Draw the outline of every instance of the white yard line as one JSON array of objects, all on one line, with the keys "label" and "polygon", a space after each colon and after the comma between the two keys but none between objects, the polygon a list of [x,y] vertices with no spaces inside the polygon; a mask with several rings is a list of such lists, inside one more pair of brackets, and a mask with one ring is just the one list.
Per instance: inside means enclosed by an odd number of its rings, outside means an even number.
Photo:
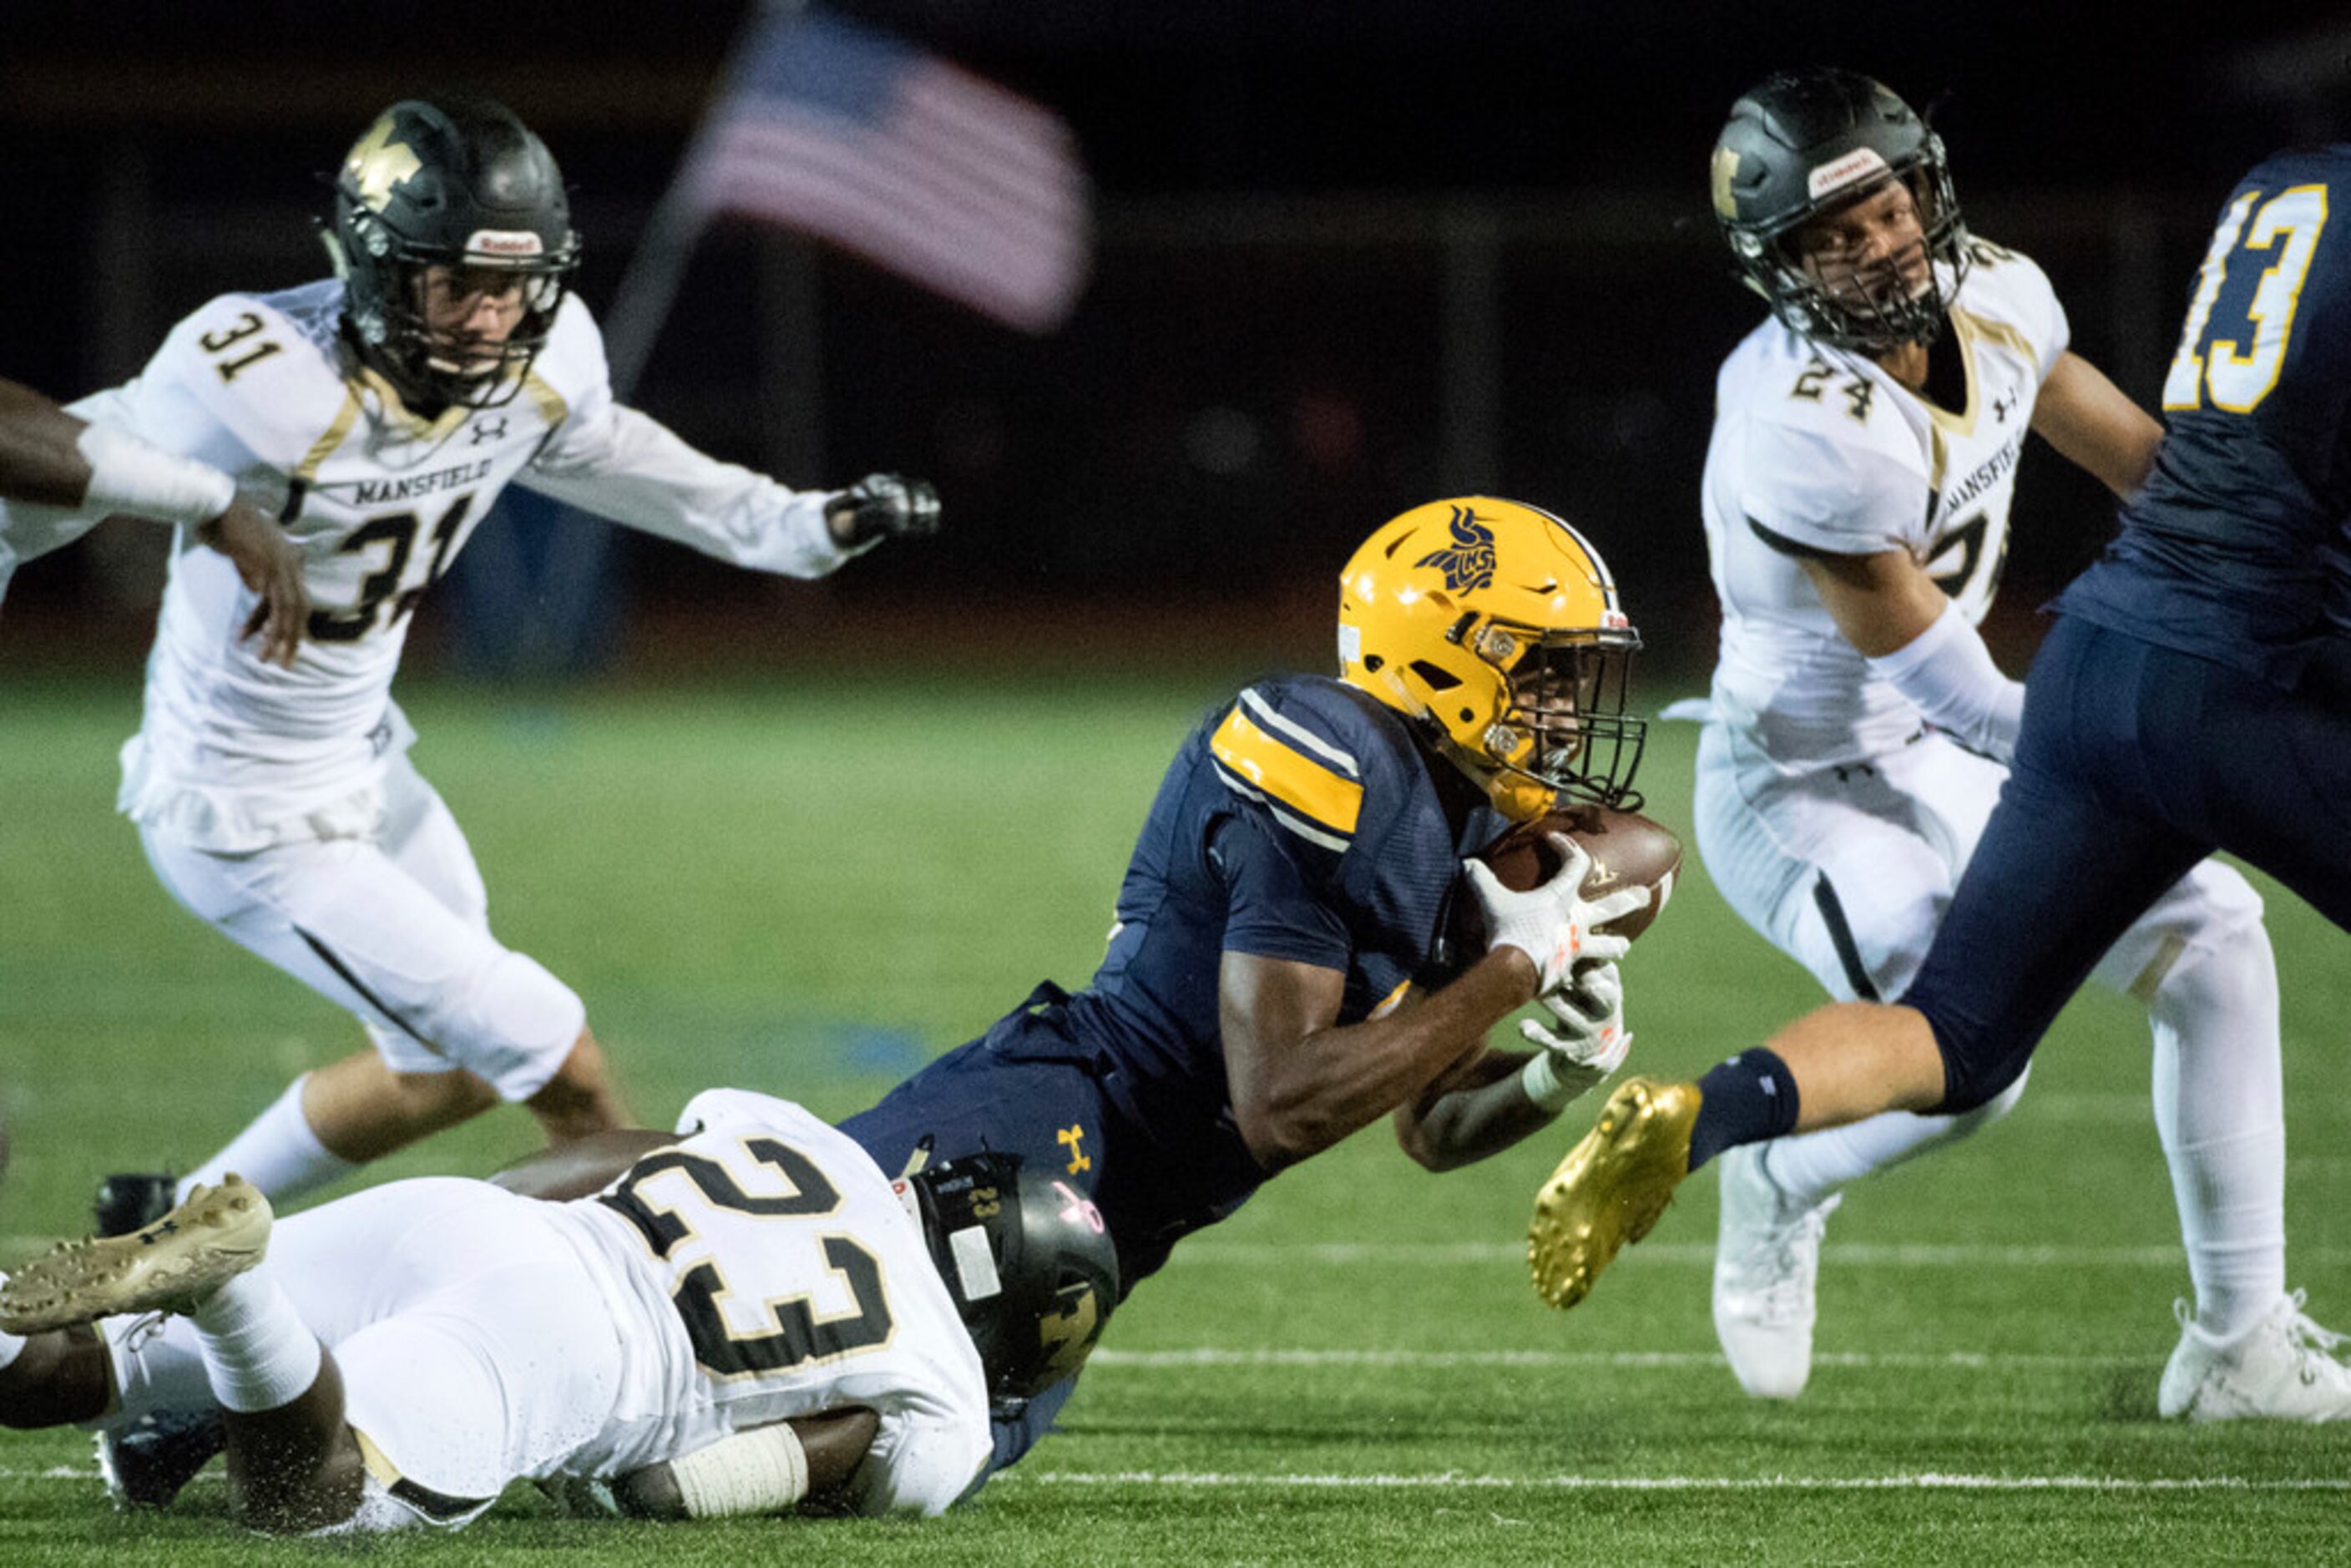
[{"label": "white yard line", "polygon": [[[1829,1242],[1823,1252],[1824,1266],[1942,1269],[2185,1268],[2184,1253],[2177,1243],[2142,1246],[2097,1246]],[[1260,1243],[1210,1238],[1179,1244],[1171,1260],[1170,1269],[1204,1266],[1363,1265],[1437,1267],[1510,1261],[1524,1265],[1524,1241]],[[1716,1247],[1709,1241],[1642,1243],[1625,1251],[1626,1260],[1712,1267]],[[2337,1268],[2351,1263],[2351,1249],[2297,1246],[2293,1257],[2297,1269]]]},{"label": "white yard line", "polygon": [[[1548,1351],[1539,1350],[1438,1351],[1322,1349],[1233,1349],[1201,1347],[1150,1351],[1105,1347],[1092,1354],[1089,1365],[1165,1371],[1223,1367],[1337,1367],[1718,1369],[1726,1364],[1724,1356],[1713,1351]],[[1954,1351],[1940,1353],[1819,1353],[1813,1357],[1814,1366],[1888,1370],[2040,1371],[2155,1365],[2161,1354],[2040,1354]]]},{"label": "white yard line", "polygon": [[990,1483],[994,1486],[1152,1487],[1200,1490],[1281,1489],[1523,1490],[1528,1491],[2074,1491],[2127,1493],[2225,1491],[2273,1492],[2351,1490],[2351,1478],[2137,1478],[2085,1476],[1984,1476],[1930,1472],[1874,1477],[1755,1477],[1564,1475],[1520,1477],[1441,1472],[1416,1475],[1280,1474],[1134,1471],[1118,1472],[1024,1471],[1016,1468]]}]

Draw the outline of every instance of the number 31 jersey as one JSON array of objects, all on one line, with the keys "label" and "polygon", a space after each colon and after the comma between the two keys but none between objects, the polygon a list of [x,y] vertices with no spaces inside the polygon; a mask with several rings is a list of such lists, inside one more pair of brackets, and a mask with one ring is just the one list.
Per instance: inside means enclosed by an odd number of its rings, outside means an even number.
[{"label": "number 31 jersey", "polygon": [[1704,471],[1702,502],[1712,579],[1723,610],[1721,648],[1711,696],[1714,716],[1735,726],[1774,767],[1790,772],[1869,757],[1905,743],[1920,729],[1917,711],[1843,636],[1801,566],[1802,558],[1906,551],[1927,569],[1971,622],[1980,622],[1991,601],[2004,559],[2015,472],[2040,386],[2068,344],[2068,321],[2044,275],[2029,258],[1979,240],[1970,269],[1949,314],[1947,344],[1960,350],[1966,379],[1963,406],[1949,411],[1918,397],[1866,356],[1818,347],[1771,319],[1752,331],[1729,355],[1718,376],[1716,422]]},{"label": "number 31 jersey", "polygon": [[253,852],[287,840],[372,832],[382,755],[410,738],[389,693],[415,605],[445,571],[510,480],[746,566],[814,577],[843,559],[824,531],[821,494],[790,492],[772,480],[697,453],[645,416],[613,402],[600,331],[577,297],[564,299],[548,341],[511,399],[491,409],[451,408],[430,421],[412,413],[387,382],[357,363],[339,337],[343,285],[329,280],[269,296],[225,295],[181,321],[134,382],[71,405],[80,417],[123,426],[167,450],[203,459],[230,474],[246,497],[276,513],[302,550],[312,612],[293,669],[266,665],[239,632],[255,602],[228,560],[179,530],[149,669],[141,730],[125,747],[121,810],[172,837],[218,852]]},{"label": "number 31 jersey", "polygon": [[610,1475],[695,1451],[733,1431],[855,1405],[873,1409],[881,1427],[853,1484],[858,1512],[937,1512],[966,1491],[992,1448],[985,1371],[915,1220],[871,1157],[852,1140],[795,1104],[741,1090],[699,1093],[682,1113],[678,1143],[643,1156],[607,1191],[556,1210],[607,1269],[626,1363],[616,1419],[566,1468]]}]

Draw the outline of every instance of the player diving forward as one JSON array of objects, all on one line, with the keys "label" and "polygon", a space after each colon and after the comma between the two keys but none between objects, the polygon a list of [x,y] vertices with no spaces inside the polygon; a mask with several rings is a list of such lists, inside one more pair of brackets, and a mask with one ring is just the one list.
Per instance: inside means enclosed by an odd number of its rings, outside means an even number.
[{"label": "player diving forward", "polygon": [[120,808],[136,822],[150,862],[176,900],[232,939],[357,1014],[375,1047],[308,1074],[180,1189],[235,1169],[282,1199],[505,1100],[526,1103],[554,1142],[625,1121],[580,998],[538,964],[492,936],[481,878],[456,821],[406,757],[413,734],[389,692],[413,612],[510,481],[747,568],[803,577],[822,575],[884,537],[935,529],[938,501],[926,484],[878,476],[846,492],[799,492],[695,451],[650,418],[614,402],[598,328],[567,283],[580,253],[560,175],[545,145],[505,108],[483,98],[448,94],[391,106],[353,146],[336,180],[331,233],[340,277],[276,294],[223,296],[182,321],[137,380],[75,407],[225,472],[271,507],[305,552],[312,611],[304,650],[288,669],[269,668],[234,635],[252,606],[228,564],[200,551],[175,555],[149,665],[142,726],[124,748]]},{"label": "player diving forward", "polygon": [[[2215,848],[2242,855],[2348,930],[2351,924],[2351,148],[2283,151],[2252,170],[2229,197],[2201,269],[2163,395],[2169,425],[2146,484],[2123,503],[2121,534],[2065,593],[2028,677],[2011,772],[1903,1004],[1844,1002],[1812,1013],[1689,1083],[1626,1082],[1540,1196],[1531,1252],[1539,1289],[1562,1306],[1579,1301],[1624,1243],[1645,1234],[1687,1173],[1726,1151],[1896,1110],[1959,1113],[1991,1103],[2018,1079],[2057,1011],[2115,946]],[[2328,1353],[2336,1343],[2283,1292],[2231,1339],[2189,1322],[2161,1378],[2159,1408],[2198,1419],[2283,1415],[2320,1421],[2351,1417],[2351,1370]],[[2253,1152],[2208,1168],[2217,1197],[2261,1195],[2273,1144],[2253,1143]]]},{"label": "player diving forward", "polygon": [[[1520,503],[1479,497],[1427,503],[1383,525],[1354,553],[1341,576],[1338,678],[1301,674],[1259,681],[1217,706],[1179,747],[1150,807],[1120,889],[1107,953],[1089,985],[1072,994],[1047,982],[980,1037],[919,1071],[875,1105],[841,1124],[885,1169],[980,1148],[1008,1150],[1067,1180],[1098,1204],[1117,1246],[1123,1291],[1153,1273],[1182,1238],[1231,1214],[1271,1176],[1386,1115],[1410,1156],[1437,1171],[1468,1164],[1533,1134],[1624,1059],[1618,938],[1593,933],[1649,898],[1638,886],[1585,904],[1578,893],[1590,862],[1575,851],[1547,884],[1513,894],[1467,857],[1506,827],[1575,800],[1628,802],[1645,725],[1623,711],[1637,638],[1598,551],[1561,518]],[[1043,1432],[1071,1391],[1067,1381],[998,1425],[998,1463],[1010,1464]],[[1439,964],[1447,901],[1477,899],[1489,946]],[[1533,999],[1552,1016],[1520,1025],[1533,1052],[1489,1050],[1488,1031]]]},{"label": "player diving forward", "polygon": [[[2020,454],[2029,429],[2125,497],[2145,479],[2163,431],[2067,345],[2067,318],[2041,270],[2025,256],[1969,236],[1938,138],[1895,93],[1856,72],[1814,68],[1770,77],[1734,104],[1713,158],[1715,210],[1745,277],[1774,309],[1723,364],[1702,495],[1709,554],[1725,623],[1695,795],[1698,845],[1732,907],[1842,999],[1898,999],[1913,978],[1999,793],[2022,709],[2022,687],[1994,666],[1976,629],[1998,586]],[[2261,1361],[2276,1346],[2243,1337],[2285,1301],[2284,1161],[2277,981],[2258,895],[2234,870],[2209,861],[2189,868],[2107,949],[2095,977],[2146,1004],[2153,1025],[2156,1124],[2173,1177],[2197,1302],[2183,1339],[2216,1338]],[[1863,1124],[1736,1149],[1724,1155],[1713,1312],[1726,1356],[1750,1395],[1795,1397],[1810,1370],[1822,1225],[1850,1181],[1975,1132],[2014,1104],[2022,1076],[1986,1104],[1956,1117],[1893,1113]],[[2305,1416],[2343,1397],[2250,1374],[2216,1380],[2205,1396],[2253,1415]]]},{"label": "player diving forward", "polygon": [[[863,1514],[936,1514],[972,1486],[989,1453],[988,1406],[1071,1375],[1091,1349],[1116,1294],[1115,1263],[1098,1213],[1066,1186],[997,1155],[940,1164],[893,1186],[857,1145],[794,1104],[739,1091],[707,1091],[687,1104],[675,1136],[633,1134],[651,1147],[596,1197],[549,1203],[465,1178],[396,1181],[273,1225],[266,1197],[238,1177],[198,1191],[162,1221],[129,1237],[59,1247],[0,1288],[0,1425],[34,1427],[77,1420],[114,1431],[152,1413],[219,1406],[235,1504],[248,1524],[276,1532],[379,1531],[471,1521],[515,1479],[580,1482],[612,1492],[622,1511],[664,1518],[783,1511],[799,1504]],[[204,1446],[175,1471],[110,1474],[122,1500],[161,1506],[214,1449]]]}]

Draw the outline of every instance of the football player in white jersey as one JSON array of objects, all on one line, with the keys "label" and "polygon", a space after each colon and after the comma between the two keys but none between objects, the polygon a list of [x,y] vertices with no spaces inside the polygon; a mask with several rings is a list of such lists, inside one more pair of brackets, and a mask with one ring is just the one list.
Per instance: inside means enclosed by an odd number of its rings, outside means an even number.
[{"label": "football player in white jersey", "polygon": [[[1773,310],[1723,363],[1702,494],[1711,570],[1725,618],[1695,797],[1698,844],[1710,873],[1738,913],[1840,998],[1896,999],[1912,979],[1996,800],[2022,714],[2022,687],[1996,667],[1978,631],[2001,571],[2017,466],[2028,429],[2123,496],[2147,474],[2162,429],[2067,345],[2067,319],[2039,267],[1966,232],[1938,136],[1887,88],[1851,71],[1816,68],[1772,76],[1736,102],[1712,157],[1713,205],[1744,277]],[[2258,895],[2236,872],[2209,861],[2180,882],[2111,948],[2097,976],[2146,1004],[2154,1028],[2154,1112],[2173,1178],[2197,1297],[2182,1335],[2226,1343],[2276,1316],[2285,1298],[2283,1133],[2277,983]],[[1949,1119],[1893,1113],[1845,1127],[1737,1148],[1724,1155],[1713,1308],[1721,1346],[1749,1394],[1792,1399],[1810,1373],[1822,1226],[1852,1180],[1980,1129],[2012,1105],[2022,1081],[1981,1110]],[[2163,1409],[2165,1416],[2230,1413],[2324,1419],[2290,1390],[2223,1388],[2211,1410]]]},{"label": "football player in white jersey", "polygon": [[133,1236],[61,1246],[0,1286],[0,1423],[25,1427],[81,1420],[111,1433],[159,1411],[203,1411],[212,1429],[172,1470],[108,1471],[119,1503],[162,1507],[225,1444],[234,1501],[247,1522],[268,1531],[369,1531],[468,1522],[516,1479],[542,1480],[569,1499],[593,1492],[609,1511],[670,1518],[781,1512],[801,1504],[862,1514],[936,1514],[971,1488],[990,1452],[990,1403],[1019,1400],[1076,1372],[1117,1297],[1115,1254],[1099,1212],[1064,1184],[998,1154],[946,1161],[893,1184],[854,1142],[792,1103],[742,1091],[716,1090],[689,1103],[675,1134],[628,1134],[646,1149],[595,1196],[554,1203],[465,1178],[423,1178],[374,1187],[275,1225],[259,1190],[233,1176]]},{"label": "football player in white jersey", "polygon": [[227,557],[256,601],[239,634],[255,639],[262,661],[289,666],[304,631],[308,607],[299,550],[265,514],[240,497],[228,475],[207,464],[162,452],[127,432],[82,421],[29,387],[0,378],[0,598],[19,563],[68,543],[110,515],[121,515],[184,526],[195,541]]},{"label": "football player in white jersey", "polygon": [[824,574],[885,537],[932,532],[938,501],[926,483],[878,475],[844,492],[799,491],[702,454],[612,396],[598,327],[566,284],[580,254],[559,169],[539,139],[496,101],[455,92],[392,105],[353,146],[336,180],[331,234],[339,277],[282,293],[218,298],[180,322],[138,379],[74,407],[222,470],[270,507],[303,550],[312,609],[301,653],[287,670],[268,667],[235,636],[251,600],[225,561],[184,549],[175,555],[149,667],[142,726],[124,747],[120,800],[164,886],[192,913],[359,1016],[375,1048],[307,1074],[245,1132],[182,1182],[178,1197],[233,1168],[282,1200],[497,1103],[524,1103],[554,1143],[626,1123],[580,998],[550,973],[491,936],[481,879],[457,822],[405,757],[413,735],[389,691],[413,612],[510,481],[747,568],[808,578]]}]

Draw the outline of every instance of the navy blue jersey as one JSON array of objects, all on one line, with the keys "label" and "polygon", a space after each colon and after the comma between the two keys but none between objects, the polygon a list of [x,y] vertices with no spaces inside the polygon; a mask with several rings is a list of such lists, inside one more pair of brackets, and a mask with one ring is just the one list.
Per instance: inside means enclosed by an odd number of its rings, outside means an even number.
[{"label": "navy blue jersey", "polygon": [[1206,718],[1177,751],[1143,827],[1123,884],[1108,953],[1090,986],[1071,996],[1049,983],[978,1038],[917,1071],[873,1107],[841,1124],[887,1171],[983,1148],[1019,1152],[1095,1201],[1118,1245],[1124,1290],[1156,1270],[1176,1240],[1233,1212],[1265,1179],[1238,1129],[1223,1052],[1218,972],[1228,951],[1312,964],[1345,974],[1340,1023],[1369,1018],[1430,970],[1461,857],[1501,831],[1502,820],[1413,741],[1401,718],[1362,692],[1323,676],[1292,676],[1261,681]]},{"label": "navy blue jersey", "polygon": [[2159,645],[2220,662],[2282,686],[2292,686],[2318,643],[2351,633],[2351,144],[2283,151],[2255,167],[2231,194],[2208,252],[2164,393],[2168,430],[2148,484],[2122,507],[2123,530],[2104,557],[2061,597],[2059,609]]},{"label": "navy blue jersey", "polygon": [[1228,1103],[1218,1013],[1218,968],[1225,951],[1314,964],[1346,973],[1340,1023],[1357,1022],[1393,1002],[1428,965],[1461,857],[1501,831],[1502,821],[1487,808],[1449,812],[1430,772],[1433,764],[1395,714],[1362,692],[1326,676],[1288,676],[1255,684],[1200,725],[1177,752],[1149,812],[1122,884],[1110,947],[1091,985],[1071,1000],[1078,1027],[1117,1061],[1141,1121],[1155,1121],[1156,1107]]}]

